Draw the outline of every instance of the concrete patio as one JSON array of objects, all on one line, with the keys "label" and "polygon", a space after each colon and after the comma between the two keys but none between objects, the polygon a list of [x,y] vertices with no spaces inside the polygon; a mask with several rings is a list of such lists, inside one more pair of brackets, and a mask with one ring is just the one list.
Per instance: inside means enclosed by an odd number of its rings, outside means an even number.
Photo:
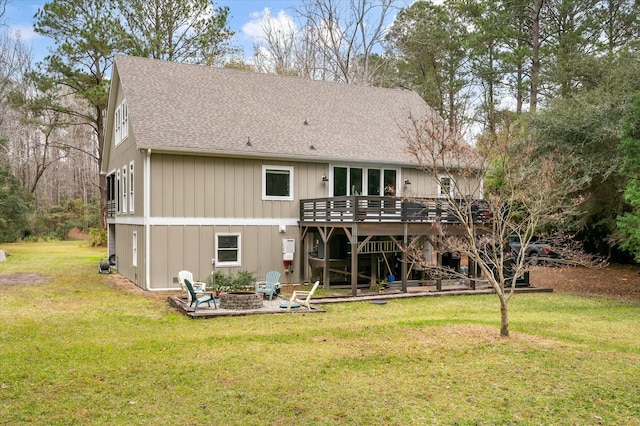
[{"label": "concrete patio", "polygon": [[[181,313],[192,318],[209,318],[227,316],[240,316],[260,314],[307,313],[322,313],[326,311],[316,305],[336,303],[357,302],[377,302],[419,297],[432,297],[455,296],[486,294],[493,294],[494,290],[489,285],[481,283],[477,285],[472,289],[467,282],[451,280],[443,283],[439,291],[435,284],[409,287],[407,293],[395,288],[387,289],[381,292],[373,292],[368,289],[358,289],[358,295],[354,296],[348,294],[338,293],[312,298],[311,311],[303,306],[292,307],[289,312],[286,308],[289,299],[282,296],[274,297],[271,301],[264,299],[261,309],[250,309],[238,310],[209,307],[205,304],[199,306],[197,311],[190,307],[186,299],[175,296],[168,296],[168,302]],[[528,287],[518,287],[514,290],[518,293],[530,293],[553,292],[552,288],[530,286]]]},{"label": "concrete patio", "polygon": [[170,305],[176,308],[179,312],[192,318],[206,318],[228,316],[239,316],[261,314],[303,313],[313,313],[326,312],[323,310],[311,304],[311,311],[305,307],[301,307],[296,304],[289,312],[286,308],[289,299],[279,296],[275,297],[270,302],[267,298],[263,300],[262,308],[258,309],[224,309],[219,306],[215,310],[212,304],[211,308],[205,304],[200,305],[197,311],[190,307],[188,301],[177,296],[169,296],[168,301]]}]

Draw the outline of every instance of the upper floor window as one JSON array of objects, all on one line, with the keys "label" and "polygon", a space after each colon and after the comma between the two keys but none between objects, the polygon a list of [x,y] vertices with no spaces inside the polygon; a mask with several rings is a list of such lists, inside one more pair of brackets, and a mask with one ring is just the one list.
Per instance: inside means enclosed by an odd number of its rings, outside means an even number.
[{"label": "upper floor window", "polygon": [[440,176],[439,180],[439,184],[438,195],[440,197],[452,196],[453,194],[453,186],[451,180],[451,178],[447,176]]},{"label": "upper floor window", "polygon": [[362,168],[342,166],[333,166],[333,183],[332,188],[333,192],[333,196],[357,195],[380,196],[395,196],[397,192],[397,170],[393,169],[367,168]]},{"label": "upper floor window", "polygon": [[115,112],[114,117],[114,131],[115,143],[116,145],[120,143],[121,141],[121,112],[120,107],[118,107]]},{"label": "upper floor window", "polygon": [[122,115],[121,119],[122,127],[121,134],[122,132],[122,139],[120,140],[125,140],[128,136],[128,105],[126,100],[122,102],[121,107]]},{"label": "upper floor window", "polygon": [[129,210],[132,214],[134,211],[134,164],[132,161],[129,166]]},{"label": "upper floor window", "polygon": [[293,200],[293,167],[283,166],[263,166],[262,171],[262,200]]},{"label": "upper floor window", "polygon": [[114,132],[115,144],[117,145],[123,141],[128,137],[128,108],[126,100],[125,100],[116,108],[114,116]]},{"label": "upper floor window", "polygon": [[127,194],[128,190],[127,179],[127,167],[125,166],[122,170],[122,193],[121,191],[122,197],[122,211],[123,213],[127,213]]}]

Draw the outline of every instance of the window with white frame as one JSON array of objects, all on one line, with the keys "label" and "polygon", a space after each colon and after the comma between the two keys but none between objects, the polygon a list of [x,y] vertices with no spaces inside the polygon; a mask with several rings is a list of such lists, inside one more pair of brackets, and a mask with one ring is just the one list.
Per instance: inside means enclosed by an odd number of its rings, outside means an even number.
[{"label": "window with white frame", "polygon": [[117,107],[114,116],[114,133],[115,143],[116,145],[120,143],[121,141],[121,112],[120,107]]},{"label": "window with white frame", "polygon": [[128,136],[128,105],[126,100],[125,99],[122,103],[121,108],[121,140],[124,141]]},{"label": "window with white frame", "polygon": [[241,266],[241,237],[239,233],[217,233],[215,237],[216,266],[226,267],[237,266]]},{"label": "window with white frame", "polygon": [[137,267],[137,231],[134,231],[132,235],[132,265],[133,267]]},{"label": "window with white frame", "polygon": [[368,168],[341,166],[332,166],[332,176],[333,182],[331,188],[332,196],[358,195],[379,196],[395,196],[399,191],[397,182],[398,170],[394,169],[376,168]]},{"label": "window with white frame", "polygon": [[264,165],[262,168],[262,200],[293,200],[293,167],[285,166],[272,166]]},{"label": "window with white frame", "polygon": [[116,205],[117,203],[116,210],[119,214],[121,210],[120,195],[121,191],[121,187],[120,182],[121,182],[120,175],[120,170],[116,170],[116,182],[115,184],[117,192],[116,197]]},{"label": "window with white frame", "polygon": [[117,145],[123,141],[128,137],[128,105],[125,99],[116,109],[114,115],[114,131],[115,145]]},{"label": "window with white frame", "polygon": [[453,194],[453,186],[451,180],[451,178],[447,176],[440,176],[439,179],[439,183],[438,196],[441,197],[446,197],[447,195],[452,196]]},{"label": "window with white frame", "polygon": [[127,194],[128,190],[127,179],[127,167],[125,166],[122,170],[122,211],[123,213],[127,213]]},{"label": "window with white frame", "polygon": [[132,213],[134,212],[134,164],[132,161],[129,166],[129,212]]}]

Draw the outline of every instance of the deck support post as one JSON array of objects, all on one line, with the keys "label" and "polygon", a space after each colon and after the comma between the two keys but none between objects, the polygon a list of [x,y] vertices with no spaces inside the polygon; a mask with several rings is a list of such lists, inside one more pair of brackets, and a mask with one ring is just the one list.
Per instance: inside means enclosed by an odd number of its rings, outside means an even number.
[{"label": "deck support post", "polygon": [[308,228],[304,227],[301,233],[300,247],[302,247],[301,260],[300,264],[302,267],[302,274],[301,278],[303,282],[309,283],[310,281],[309,261],[307,232]]},{"label": "deck support post", "polygon": [[407,290],[407,285],[408,265],[407,267],[408,257],[407,253],[408,245],[408,226],[405,221],[404,226],[403,242],[402,251],[402,262],[401,266],[402,288],[402,292],[407,293],[408,289]]},{"label": "deck support post", "polygon": [[351,234],[350,239],[351,237],[351,288],[352,296],[357,296],[358,272],[358,234],[357,230],[358,226],[357,223],[354,223]]},{"label": "deck support post", "polygon": [[[442,268],[442,255],[439,240],[440,242],[440,237],[435,237],[437,238],[434,238],[436,244],[435,249],[436,249],[437,259],[436,263],[439,268]],[[442,288],[442,279],[440,274],[439,273],[436,279],[436,290],[441,292]]]},{"label": "deck support post", "polygon": [[323,288],[327,291],[330,287],[330,246],[329,241],[332,235],[328,235],[325,227],[323,234],[322,232],[323,237],[324,247],[324,257],[323,280]]},{"label": "deck support post", "polygon": [[377,276],[378,257],[376,254],[372,253],[370,255],[371,261],[370,274],[371,278],[370,287],[373,288],[378,288],[378,274]]}]

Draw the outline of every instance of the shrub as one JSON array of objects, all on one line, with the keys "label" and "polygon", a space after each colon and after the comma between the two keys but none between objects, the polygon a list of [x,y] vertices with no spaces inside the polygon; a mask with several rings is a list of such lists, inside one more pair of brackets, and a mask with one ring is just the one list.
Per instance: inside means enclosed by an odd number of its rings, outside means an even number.
[{"label": "shrub", "polygon": [[225,273],[221,271],[217,271],[210,276],[208,285],[215,291],[248,291],[253,289],[256,278],[250,271],[240,270],[235,274],[232,272]]},{"label": "shrub", "polygon": [[92,247],[102,247],[107,245],[107,233],[105,229],[101,228],[90,228],[89,231],[91,237]]}]

